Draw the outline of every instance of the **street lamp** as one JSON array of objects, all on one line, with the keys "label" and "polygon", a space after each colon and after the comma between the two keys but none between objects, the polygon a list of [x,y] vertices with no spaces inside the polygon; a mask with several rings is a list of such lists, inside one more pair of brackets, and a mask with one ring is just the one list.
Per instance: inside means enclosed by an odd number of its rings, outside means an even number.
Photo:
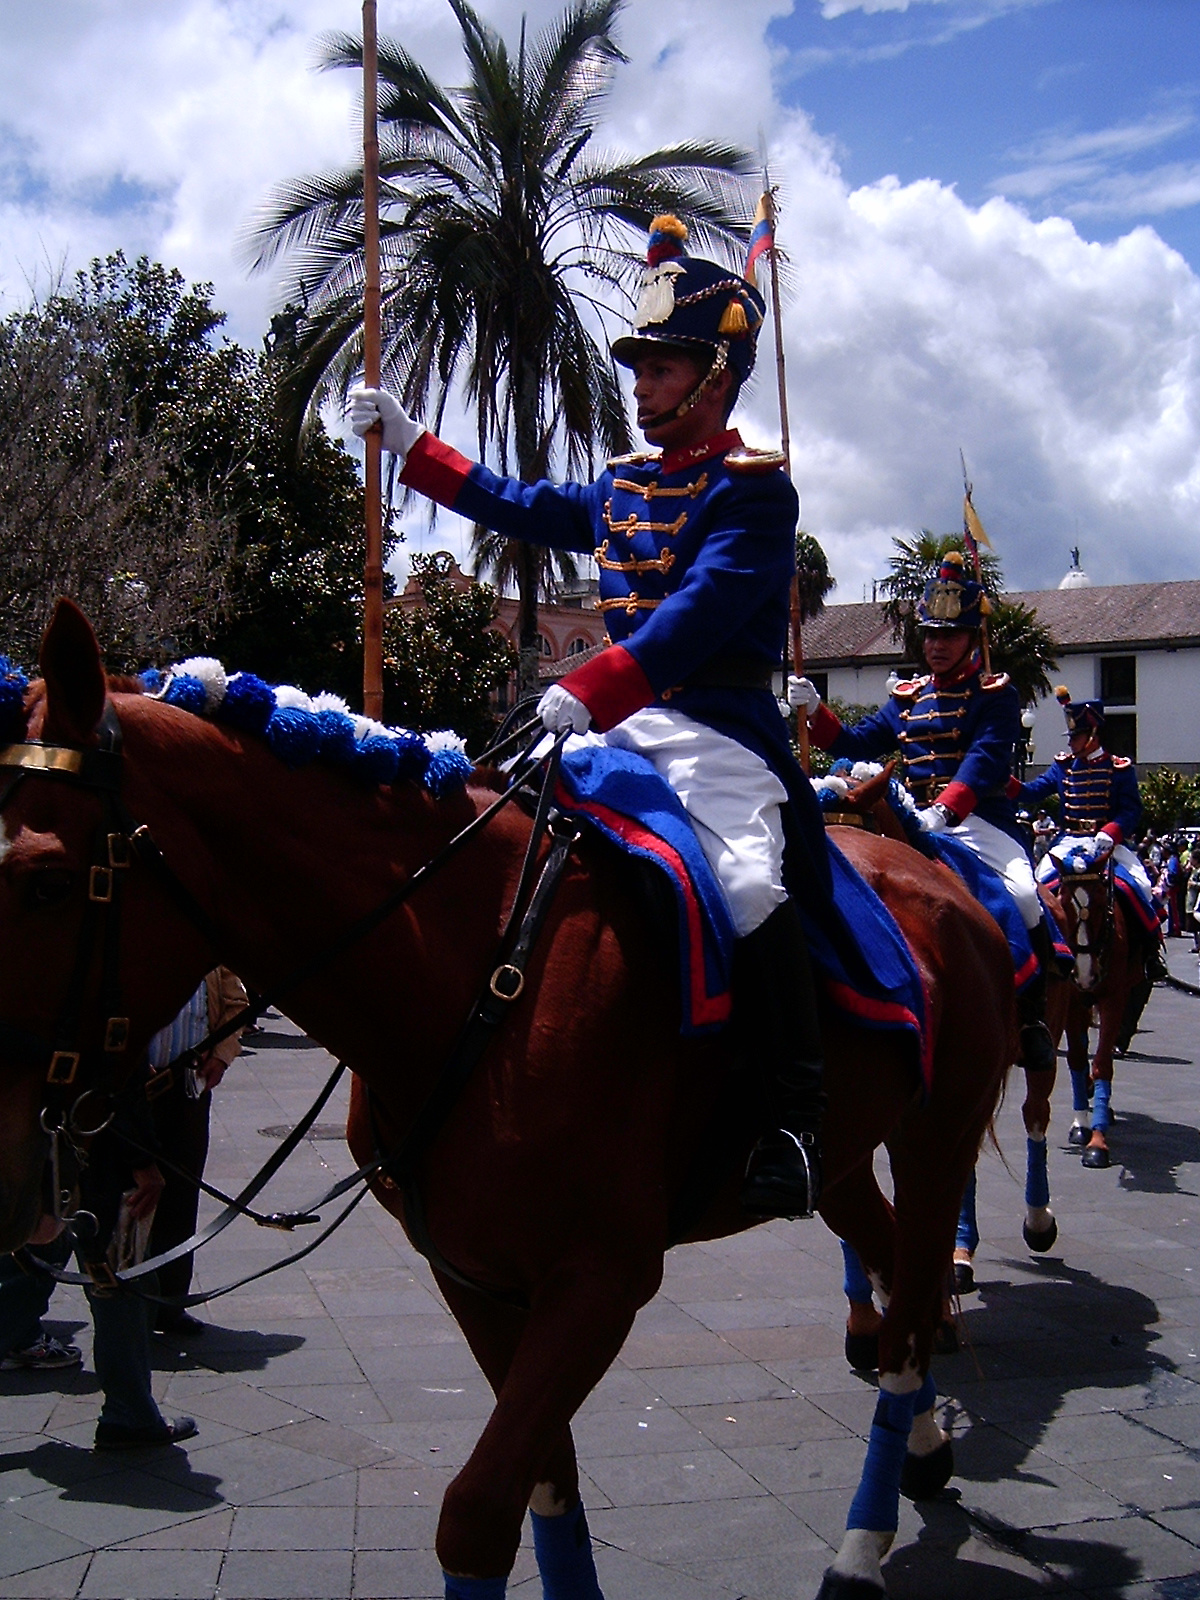
[{"label": "street lamp", "polygon": [[1032,761],[1034,752],[1033,731],[1036,721],[1036,712],[1032,707],[1028,707],[1021,714],[1021,724],[1023,731],[1019,760],[1019,776],[1021,781],[1025,782],[1027,765]]}]

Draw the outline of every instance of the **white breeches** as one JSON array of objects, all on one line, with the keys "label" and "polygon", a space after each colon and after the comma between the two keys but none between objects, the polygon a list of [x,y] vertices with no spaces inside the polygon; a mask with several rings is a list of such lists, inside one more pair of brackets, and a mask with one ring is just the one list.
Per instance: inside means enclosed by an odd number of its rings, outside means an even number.
[{"label": "white breeches", "polygon": [[662,706],[638,711],[604,735],[593,732],[567,740],[566,750],[589,744],[603,744],[636,752],[645,757],[672,788],[688,815],[701,846],[725,894],[737,937],[744,937],[761,924],[787,897],[782,874],[784,843],[781,808],[788,798],[784,785],[759,756],[736,741],[675,710]]},{"label": "white breeches", "polygon": [[[1152,884],[1138,855],[1126,845],[1117,844],[1111,853],[1114,860],[1120,864],[1143,892],[1148,904],[1152,901]],[[1039,864],[1037,871],[1038,880],[1043,881],[1059,872],[1059,863],[1048,853]],[[1055,841],[1054,850],[1065,849],[1076,843],[1091,844],[1091,836],[1063,834]]]},{"label": "white breeches", "polygon": [[987,865],[1000,874],[1017,905],[1027,930],[1036,927],[1041,917],[1041,908],[1032,866],[1023,847],[1001,829],[972,814],[962,823],[945,831],[947,835],[961,840]]}]

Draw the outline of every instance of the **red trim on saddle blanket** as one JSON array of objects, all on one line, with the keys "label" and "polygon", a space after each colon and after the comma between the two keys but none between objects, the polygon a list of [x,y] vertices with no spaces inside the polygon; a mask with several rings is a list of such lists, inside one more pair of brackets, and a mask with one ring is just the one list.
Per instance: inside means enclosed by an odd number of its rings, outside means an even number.
[{"label": "red trim on saddle blanket", "polygon": [[[895,1027],[904,1027],[914,1030],[920,1043],[920,1066],[924,1090],[928,1095],[932,1086],[933,1064],[932,1034],[908,1008],[894,1002],[878,1000],[860,993],[848,985],[826,978],[825,986],[835,1004],[852,1016],[862,1017],[864,1021]],[[928,994],[926,993],[926,1011],[930,1011]]]},{"label": "red trim on saddle blanket", "polygon": [[714,1026],[727,1022],[731,1012],[731,992],[712,997],[705,992],[704,939],[701,910],[685,865],[681,857],[668,843],[627,816],[595,801],[589,801],[583,806],[560,785],[555,798],[573,812],[594,815],[605,827],[637,849],[655,854],[680,885],[684,898],[692,959],[687,962],[690,1001],[693,1023],[700,1026]]},{"label": "red trim on saddle blanket", "polygon": [[399,481],[451,510],[473,466],[469,460],[427,430],[416,441],[408,453]]},{"label": "red trim on saddle blanket", "polygon": [[1027,960],[1015,975],[1015,986],[1018,990],[1027,982],[1037,975],[1039,964],[1036,954],[1031,953]]},{"label": "red trim on saddle blanket", "polygon": [[635,712],[651,704],[655,698],[653,689],[641,666],[630,652],[621,645],[610,645],[594,658],[560,679],[560,685],[580,700],[590,713],[593,725],[598,732],[607,732]]}]

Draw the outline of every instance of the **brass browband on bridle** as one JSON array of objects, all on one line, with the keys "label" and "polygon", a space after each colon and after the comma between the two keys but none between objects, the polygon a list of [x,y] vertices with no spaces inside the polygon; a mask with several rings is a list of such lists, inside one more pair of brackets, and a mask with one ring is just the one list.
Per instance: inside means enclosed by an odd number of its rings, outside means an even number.
[{"label": "brass browband on bridle", "polygon": [[0,767],[16,767],[34,770],[68,772],[76,775],[82,770],[84,753],[82,749],[33,743],[9,744],[0,749]]}]

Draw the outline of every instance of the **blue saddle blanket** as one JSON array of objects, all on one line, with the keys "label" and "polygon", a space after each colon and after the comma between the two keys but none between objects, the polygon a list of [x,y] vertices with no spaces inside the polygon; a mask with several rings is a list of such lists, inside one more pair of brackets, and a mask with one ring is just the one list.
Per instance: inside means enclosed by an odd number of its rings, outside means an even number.
[{"label": "blue saddle blanket", "polygon": [[[686,1035],[708,1032],[728,1022],[734,929],[724,896],[679,798],[646,760],[635,753],[603,746],[585,746],[564,756],[556,798],[560,810],[588,822],[613,843],[664,871],[675,896],[681,958],[681,1029]],[[932,1044],[924,985],[911,951],[887,907],[834,844],[827,840],[833,883],[832,916],[822,926],[800,906],[811,956],[833,1003],[857,1024],[870,1028],[902,1031],[911,1038],[925,1086],[930,1082]]]}]

